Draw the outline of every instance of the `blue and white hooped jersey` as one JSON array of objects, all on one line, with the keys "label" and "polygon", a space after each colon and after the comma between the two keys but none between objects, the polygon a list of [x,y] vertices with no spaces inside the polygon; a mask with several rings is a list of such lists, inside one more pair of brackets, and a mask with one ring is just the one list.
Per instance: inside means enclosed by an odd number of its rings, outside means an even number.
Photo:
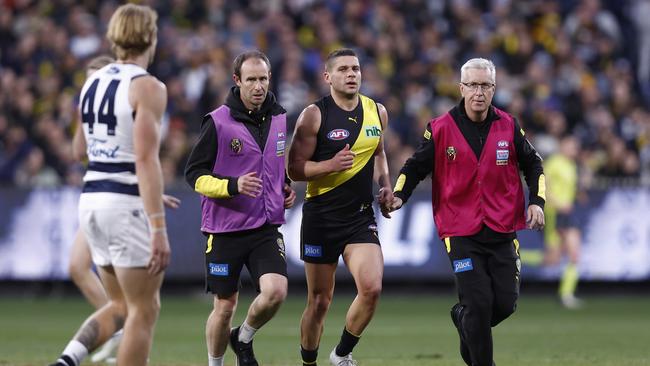
[{"label": "blue and white hooped jersey", "polygon": [[88,169],[84,177],[83,193],[106,192],[138,196],[138,183],[135,171],[135,157],[133,141],[133,127],[135,112],[129,102],[129,90],[132,80],[138,77],[148,75],[146,70],[134,64],[112,63],[96,71],[86,80],[80,95],[80,110],[84,133],[87,144]]}]

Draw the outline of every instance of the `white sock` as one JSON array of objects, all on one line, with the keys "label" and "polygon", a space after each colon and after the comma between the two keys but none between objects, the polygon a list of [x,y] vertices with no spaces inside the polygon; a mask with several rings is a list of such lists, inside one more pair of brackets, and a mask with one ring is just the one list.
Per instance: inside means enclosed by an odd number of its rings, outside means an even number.
[{"label": "white sock", "polygon": [[[71,340],[65,348],[61,356],[66,356],[70,357],[73,361],[75,365],[80,365],[82,361],[88,354],[88,349],[81,343],[76,340]],[[65,361],[60,358],[60,360],[66,363]]]},{"label": "white sock", "polygon": [[238,339],[240,342],[249,343],[252,341],[253,337],[257,330],[249,325],[248,325],[246,321],[244,321],[241,326],[239,330],[239,334]]},{"label": "white sock", "polygon": [[208,354],[209,362],[209,366],[223,366],[223,355],[219,357],[214,357]]}]

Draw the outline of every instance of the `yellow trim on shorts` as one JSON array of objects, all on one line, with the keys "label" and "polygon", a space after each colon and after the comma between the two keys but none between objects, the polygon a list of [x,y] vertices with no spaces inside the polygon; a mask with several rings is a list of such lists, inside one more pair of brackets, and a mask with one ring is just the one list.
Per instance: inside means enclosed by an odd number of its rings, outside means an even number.
[{"label": "yellow trim on shorts", "polygon": [[303,364],[308,365],[316,365],[317,363],[317,361],[308,362],[303,360],[302,359]]},{"label": "yellow trim on shorts", "polygon": [[518,239],[514,238],[516,239],[513,239],[514,246],[517,254],[518,255],[520,254],[519,247],[520,249],[520,244],[518,240]]},{"label": "yellow trim on shorts", "polygon": [[447,253],[450,253],[451,250],[451,246],[450,239],[451,238],[448,237],[444,238],[444,242],[446,247]]},{"label": "yellow trim on shorts", "polygon": [[212,248],[213,235],[211,234],[209,234],[207,242],[207,248],[205,254],[206,252],[206,254],[211,252]]}]

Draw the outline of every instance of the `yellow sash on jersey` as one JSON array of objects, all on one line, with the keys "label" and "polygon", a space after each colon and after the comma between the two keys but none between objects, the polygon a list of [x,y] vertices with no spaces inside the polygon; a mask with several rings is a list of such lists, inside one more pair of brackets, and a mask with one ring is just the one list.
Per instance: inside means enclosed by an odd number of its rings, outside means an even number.
[{"label": "yellow sash on jersey", "polygon": [[382,132],[382,127],[376,104],[373,100],[363,95],[359,95],[363,110],[363,119],[361,129],[357,139],[351,147],[351,150],[356,154],[351,168],[344,171],[331,173],[316,180],[309,181],[307,185],[306,194],[307,199],[320,195],[332,190],[350,179],[360,171],[368,162],[373,155],[379,142]]}]

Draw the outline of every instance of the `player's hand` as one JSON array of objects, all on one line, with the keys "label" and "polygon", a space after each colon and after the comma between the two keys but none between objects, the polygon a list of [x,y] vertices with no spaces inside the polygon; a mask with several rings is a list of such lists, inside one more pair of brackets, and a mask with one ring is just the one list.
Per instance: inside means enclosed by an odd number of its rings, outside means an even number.
[{"label": "player's hand", "polygon": [[393,198],[391,202],[389,204],[389,208],[390,212],[395,211],[401,208],[403,204],[403,200],[400,198],[396,196],[393,196]]},{"label": "player's hand", "polygon": [[527,210],[527,225],[529,229],[540,230],[544,228],[545,224],[544,212],[541,207],[537,205],[531,204]]},{"label": "player's hand", "polygon": [[285,183],[284,188],[283,188],[285,196],[284,203],[284,208],[286,209],[291,208],[294,204],[296,198],[296,194],[294,190],[292,189],[290,185]]},{"label": "player's hand", "polygon": [[169,208],[176,209],[180,206],[181,200],[176,197],[169,195],[163,194],[162,196],[162,200],[164,205]]},{"label": "player's hand", "polygon": [[171,254],[170,248],[166,231],[164,228],[163,231],[159,231],[152,233],[151,240],[151,246],[152,252],[147,268],[149,274],[156,275],[162,272],[169,265]]},{"label": "player's hand", "polygon": [[256,176],[256,172],[251,172],[240,176],[237,180],[238,192],[240,193],[254,198],[258,196],[262,190],[262,180]]},{"label": "player's hand", "polygon": [[351,168],[353,165],[354,158],[356,154],[350,150],[350,145],[346,144],[344,148],[338,152],[336,154],[330,161],[331,169],[332,172],[339,172],[344,171]]},{"label": "player's hand", "polygon": [[394,198],[392,190],[389,188],[382,187],[379,191],[377,198],[380,208],[382,215],[386,218],[391,218],[390,213],[390,205]]}]

